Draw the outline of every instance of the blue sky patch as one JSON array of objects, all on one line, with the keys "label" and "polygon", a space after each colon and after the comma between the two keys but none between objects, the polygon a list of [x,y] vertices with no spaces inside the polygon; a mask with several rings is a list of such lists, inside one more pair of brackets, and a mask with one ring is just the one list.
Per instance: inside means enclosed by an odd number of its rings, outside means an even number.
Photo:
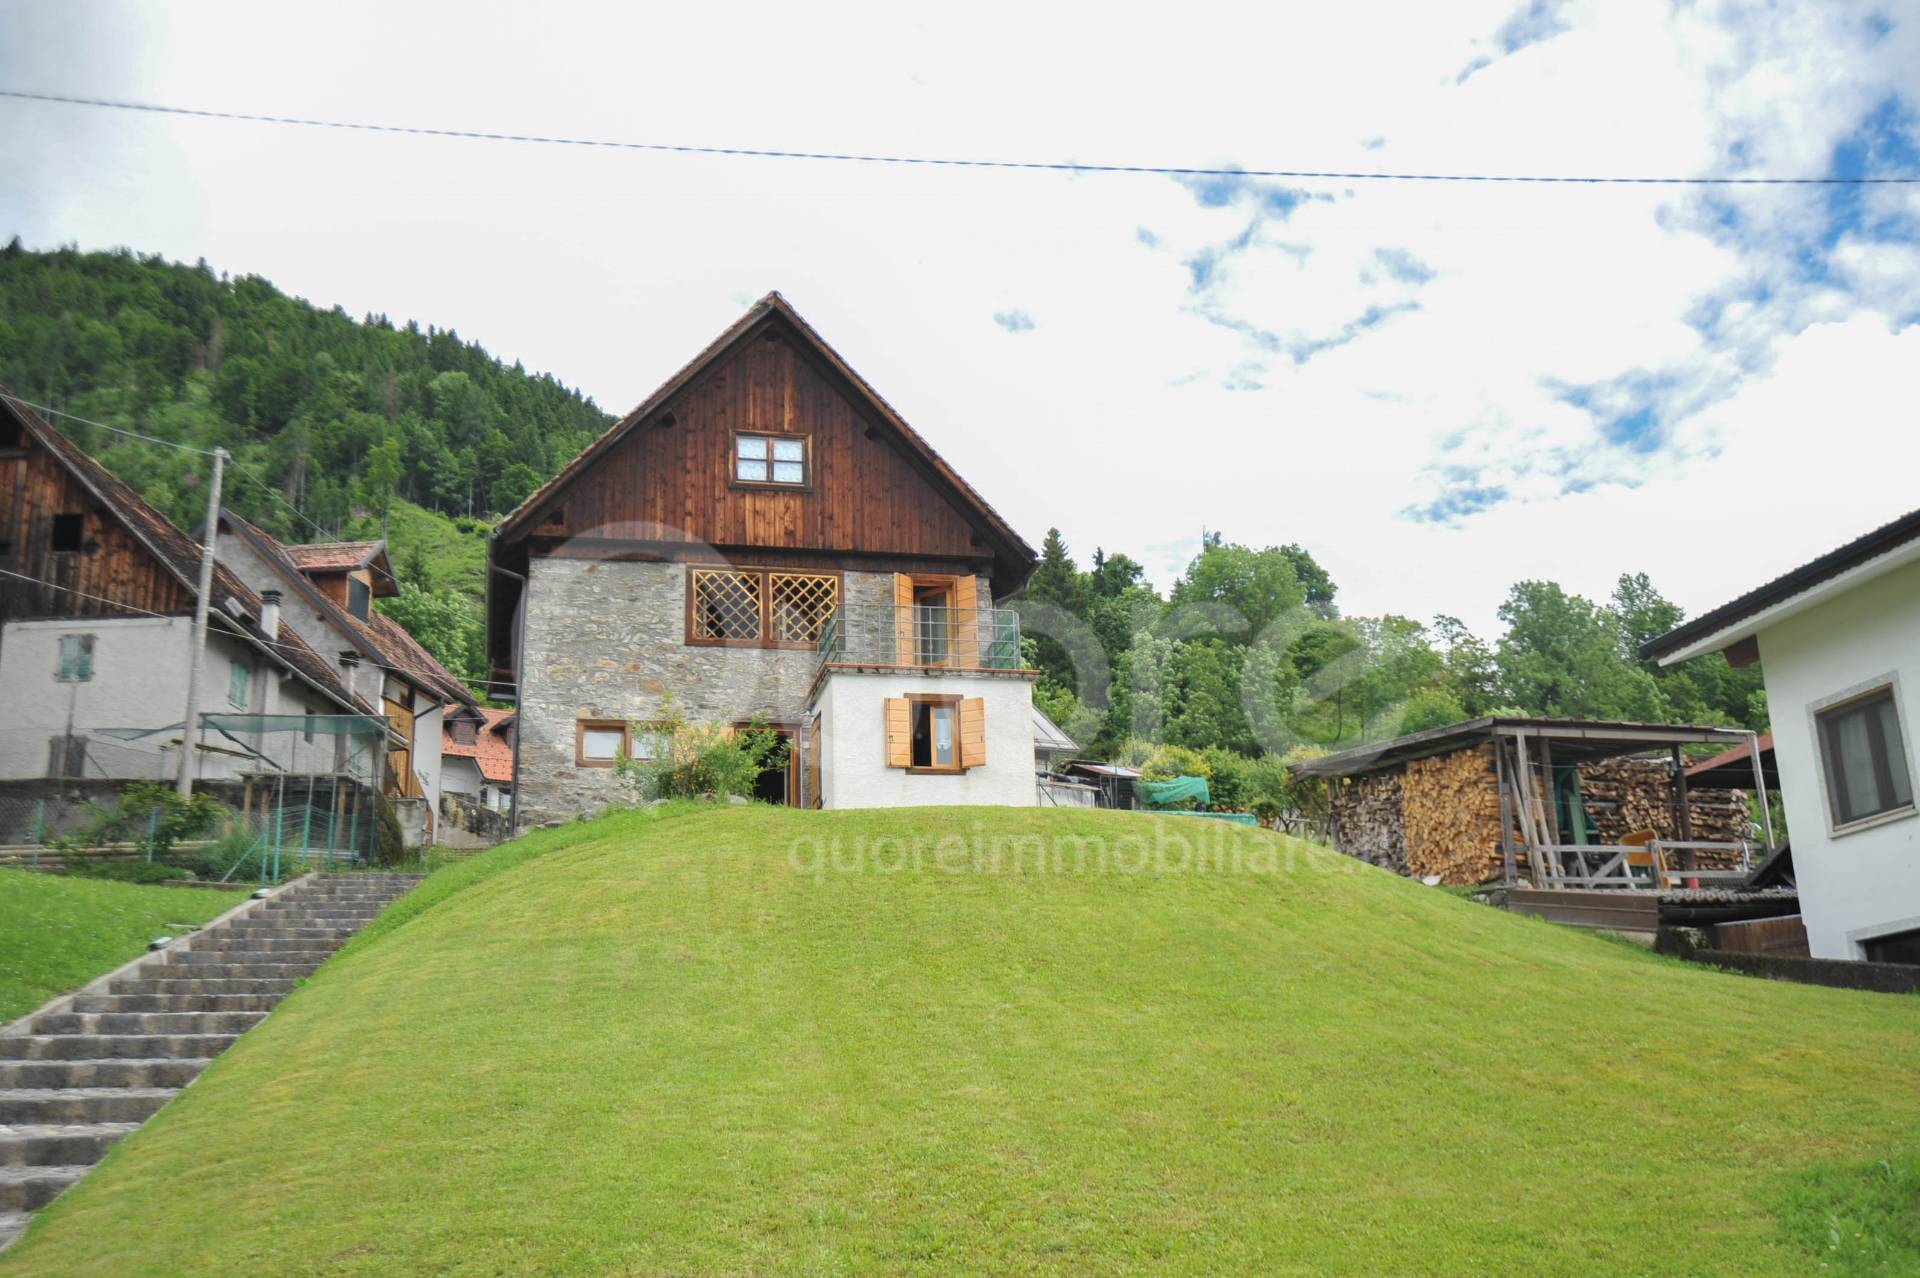
[{"label": "blue sky patch", "polygon": [[997,312],[993,316],[993,322],[1009,333],[1014,334],[1032,331],[1036,326],[1034,321],[1024,309],[1015,308]]}]

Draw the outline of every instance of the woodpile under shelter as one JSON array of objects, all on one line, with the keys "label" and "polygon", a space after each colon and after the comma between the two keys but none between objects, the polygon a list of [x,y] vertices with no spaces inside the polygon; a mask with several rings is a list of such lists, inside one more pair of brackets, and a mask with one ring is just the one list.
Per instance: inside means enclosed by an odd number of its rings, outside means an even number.
[{"label": "woodpile under shelter", "polygon": [[[1329,785],[1330,835],[1337,850],[1402,874],[1462,885],[1491,883],[1561,889],[1696,889],[1715,884],[1743,884],[1752,864],[1771,847],[1771,830],[1756,833],[1744,789],[1689,786],[1684,746],[1749,744],[1745,730],[1685,725],[1488,717],[1374,743],[1295,765],[1296,775],[1324,777]],[[1765,781],[1755,777],[1764,811]]]}]

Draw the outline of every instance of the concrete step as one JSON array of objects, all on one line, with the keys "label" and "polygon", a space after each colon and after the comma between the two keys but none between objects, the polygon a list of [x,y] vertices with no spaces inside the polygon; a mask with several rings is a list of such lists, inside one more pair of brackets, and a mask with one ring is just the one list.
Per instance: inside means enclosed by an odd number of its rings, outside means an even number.
[{"label": "concrete step", "polygon": [[288,937],[238,936],[218,930],[189,940],[185,944],[188,952],[214,954],[252,954],[329,955],[339,946],[335,942],[314,938]]},{"label": "concrete step", "polygon": [[0,1125],[0,1167],[28,1167],[90,1165],[100,1159],[111,1144],[137,1128],[137,1122],[119,1123]]},{"label": "concrete step", "polygon": [[27,1213],[15,1212],[0,1212],[0,1251],[3,1251],[24,1232],[29,1219]]},{"label": "concrete step", "polygon": [[83,1014],[167,1013],[263,1013],[270,1010],[282,997],[278,994],[108,994],[76,996],[71,1006],[74,1013]]},{"label": "concrete step", "polygon": [[126,978],[110,983],[110,994],[120,996],[244,995],[265,995],[281,997],[292,990],[296,979],[290,977],[250,978],[210,974],[200,979],[180,979],[172,977]]},{"label": "concrete step", "polygon": [[44,1124],[140,1123],[152,1115],[177,1093],[177,1088],[101,1087],[97,1088],[74,1087],[57,1089],[12,1088],[0,1089],[0,1124],[35,1125]]},{"label": "concrete step", "polygon": [[135,1035],[242,1034],[265,1017],[266,1011],[191,1011],[111,1012],[89,1013],[73,1012],[50,1014],[39,1018],[32,1027],[34,1033],[44,1035],[130,1034]]},{"label": "concrete step", "polygon": [[19,1212],[36,1210],[50,1202],[88,1170],[90,1165],[76,1166],[0,1167],[0,1211]]},{"label": "concrete step", "polygon": [[122,1059],[63,1060],[18,1059],[0,1060],[0,1089],[99,1088],[182,1088],[201,1072],[208,1063],[207,1058],[120,1058]]},{"label": "concrete step", "polygon": [[294,966],[307,965],[310,971],[332,955],[332,949],[305,949],[298,951],[264,951],[200,949],[172,949],[165,952],[159,964],[150,964],[140,969],[144,975],[156,967],[207,968],[241,965],[254,966]]},{"label": "concrete step", "polygon": [[169,956],[168,962],[141,968],[142,977],[149,980],[164,981],[245,980],[251,979],[293,980],[308,976],[322,964],[320,960],[265,962],[250,960],[210,962],[175,962],[175,956]]},{"label": "concrete step", "polygon": [[254,938],[278,940],[305,940],[337,945],[350,938],[358,929],[341,927],[312,927],[292,925],[239,923],[235,922],[222,927],[205,935],[238,938]]},{"label": "concrete step", "polygon": [[0,1036],[0,1061],[74,1061],[202,1059],[217,1055],[236,1040],[237,1034],[134,1035],[87,1034]]}]

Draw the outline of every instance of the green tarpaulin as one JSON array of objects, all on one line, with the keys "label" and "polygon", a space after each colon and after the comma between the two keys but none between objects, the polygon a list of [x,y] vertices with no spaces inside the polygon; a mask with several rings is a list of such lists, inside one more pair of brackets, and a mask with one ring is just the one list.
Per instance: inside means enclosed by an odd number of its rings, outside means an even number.
[{"label": "green tarpaulin", "polygon": [[1182,776],[1165,782],[1137,781],[1134,786],[1137,795],[1148,807],[1168,807],[1190,800],[1196,800],[1202,807],[1210,802],[1210,792],[1206,778],[1191,776]]}]

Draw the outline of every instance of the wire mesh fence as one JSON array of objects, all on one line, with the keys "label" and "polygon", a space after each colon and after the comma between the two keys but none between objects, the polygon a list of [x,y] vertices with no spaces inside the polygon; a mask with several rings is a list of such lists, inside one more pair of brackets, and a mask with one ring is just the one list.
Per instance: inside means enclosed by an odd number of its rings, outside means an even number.
[{"label": "wire mesh fence", "polygon": [[145,728],[95,728],[89,731],[0,730],[0,865],[93,870],[134,877],[143,872],[103,870],[109,862],[139,860],[179,870],[183,878],[275,881],[295,872],[372,864],[397,852],[391,812],[381,792],[386,722],[369,716],[206,715],[199,745],[194,793],[206,797],[189,813],[172,794],[184,735],[179,724]]}]

